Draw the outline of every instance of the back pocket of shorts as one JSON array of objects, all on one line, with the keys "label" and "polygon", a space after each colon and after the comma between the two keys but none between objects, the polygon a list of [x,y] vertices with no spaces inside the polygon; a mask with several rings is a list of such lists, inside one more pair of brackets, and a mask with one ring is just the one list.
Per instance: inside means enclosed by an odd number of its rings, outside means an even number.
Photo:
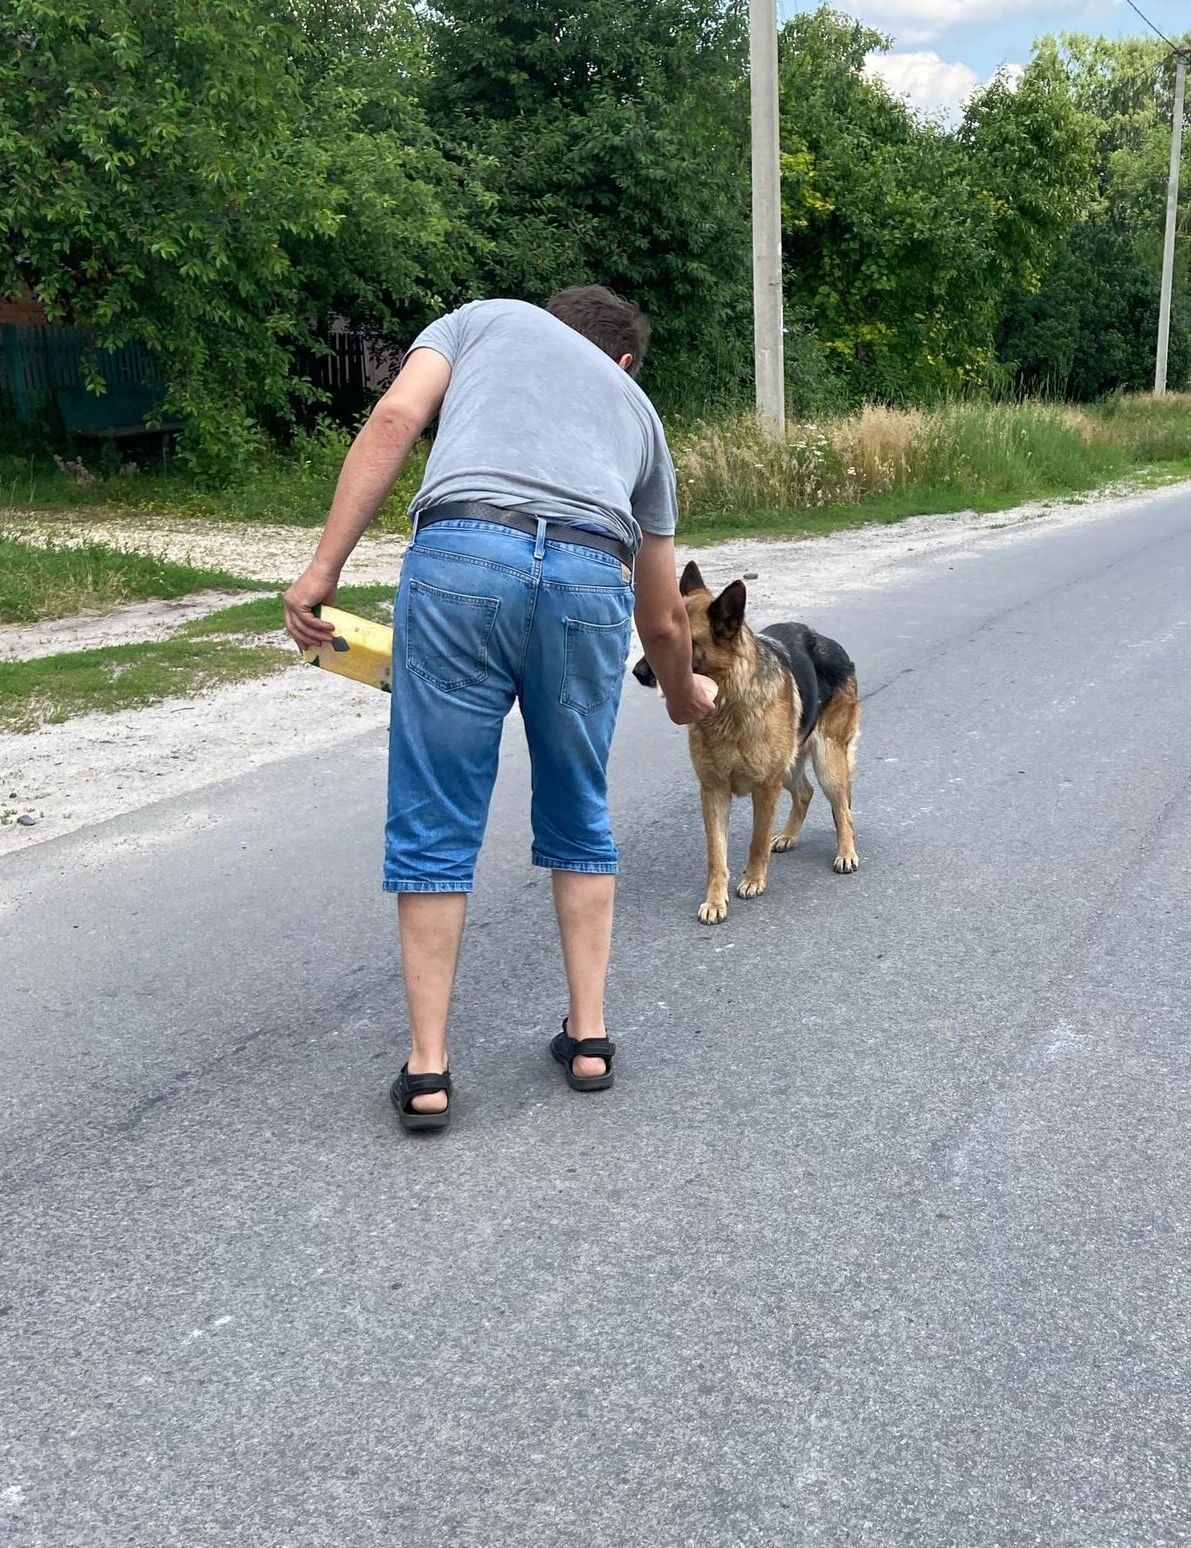
[{"label": "back pocket of shorts", "polygon": [[586,714],[601,708],[621,687],[630,642],[631,620],[607,624],[568,619],[566,625],[564,671],[560,698],[563,705]]},{"label": "back pocket of shorts", "polygon": [[500,600],[446,591],[412,578],[408,598],[406,661],[408,670],[447,692],[478,684],[487,678],[489,666],[488,651]]}]

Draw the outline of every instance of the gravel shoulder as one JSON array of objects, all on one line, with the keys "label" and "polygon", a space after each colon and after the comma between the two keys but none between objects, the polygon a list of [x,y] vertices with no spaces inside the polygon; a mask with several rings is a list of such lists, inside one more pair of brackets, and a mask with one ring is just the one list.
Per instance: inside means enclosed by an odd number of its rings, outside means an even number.
[{"label": "gravel shoulder", "polygon": [[[388,696],[301,665],[296,660],[293,671],[126,713],[86,715],[33,733],[0,735],[0,856],[89,827],[158,800],[196,790],[273,761],[380,729],[388,721]],[[890,526],[872,525],[806,541],[739,540],[693,550],[709,582],[747,575],[754,617],[796,616],[813,622],[815,610],[845,592],[881,586],[926,559],[961,563],[995,545],[1020,545],[1025,563],[1031,538],[1056,526],[1108,517],[1147,498],[1132,492],[1073,504],[1030,505],[997,514],[915,518]],[[55,541],[98,541],[219,568],[247,577],[286,580],[305,567],[315,539],[310,529],[177,523],[106,522],[71,525],[58,520],[24,527],[22,537],[51,530]],[[344,577],[346,583],[375,584],[395,581],[405,544],[401,538],[382,536],[362,541]],[[176,604],[140,604],[132,638],[154,637],[146,631],[171,628],[183,615]],[[131,629],[130,608],[114,618],[73,622],[75,638],[51,648],[79,648],[86,631]],[[223,602],[186,598],[204,611]],[[1153,497],[1170,496],[1170,485]]]},{"label": "gravel shoulder", "polygon": [[[223,570],[229,574],[280,586],[288,585],[308,564],[317,540],[317,532],[309,527],[205,521],[197,519],[126,518],[74,519],[17,515],[5,518],[5,532],[24,541],[74,545],[96,543],[122,550],[133,550],[201,568]],[[343,575],[344,584],[380,584],[394,580],[407,540],[399,535],[368,535],[356,549]]]}]

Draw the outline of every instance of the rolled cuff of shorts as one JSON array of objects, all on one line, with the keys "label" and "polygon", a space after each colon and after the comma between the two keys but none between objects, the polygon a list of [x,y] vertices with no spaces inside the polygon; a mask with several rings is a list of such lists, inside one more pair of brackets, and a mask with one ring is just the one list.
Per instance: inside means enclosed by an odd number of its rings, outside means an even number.
[{"label": "rolled cuff of shorts", "polygon": [[401,878],[385,876],[382,882],[382,890],[388,893],[411,894],[470,894],[474,892],[474,881],[429,881],[410,878]]},{"label": "rolled cuff of shorts", "polygon": [[532,851],[532,862],[535,867],[551,870],[557,870],[583,874],[615,875],[619,873],[619,862],[617,858],[604,861],[566,860],[545,855],[537,851]]}]

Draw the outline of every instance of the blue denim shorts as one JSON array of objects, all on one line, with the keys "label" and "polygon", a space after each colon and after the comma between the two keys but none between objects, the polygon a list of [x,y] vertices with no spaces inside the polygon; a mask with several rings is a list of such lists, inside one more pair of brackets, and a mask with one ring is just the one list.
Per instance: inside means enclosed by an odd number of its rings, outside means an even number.
[{"label": "blue denim shorts", "polygon": [[614,874],[619,866],[607,809],[607,766],[630,644],[633,592],[628,573],[617,558],[576,543],[547,542],[543,522],[536,538],[494,524],[461,520],[440,522],[418,532],[405,558],[395,605],[387,818],[382,886],[390,892],[470,892],[487,819],[505,718],[516,702],[523,718],[532,769],[533,863],[543,868]]}]

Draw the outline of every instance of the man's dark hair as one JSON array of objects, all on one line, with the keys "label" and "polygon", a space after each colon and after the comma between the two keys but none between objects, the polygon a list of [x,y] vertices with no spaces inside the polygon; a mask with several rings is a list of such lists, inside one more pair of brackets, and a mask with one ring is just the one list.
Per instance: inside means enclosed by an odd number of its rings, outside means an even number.
[{"label": "man's dark hair", "polygon": [[625,354],[632,355],[631,373],[635,375],[643,362],[649,344],[650,326],[647,314],[639,307],[606,287],[598,285],[579,285],[565,288],[551,297],[546,308],[548,312],[581,334],[618,362]]}]

